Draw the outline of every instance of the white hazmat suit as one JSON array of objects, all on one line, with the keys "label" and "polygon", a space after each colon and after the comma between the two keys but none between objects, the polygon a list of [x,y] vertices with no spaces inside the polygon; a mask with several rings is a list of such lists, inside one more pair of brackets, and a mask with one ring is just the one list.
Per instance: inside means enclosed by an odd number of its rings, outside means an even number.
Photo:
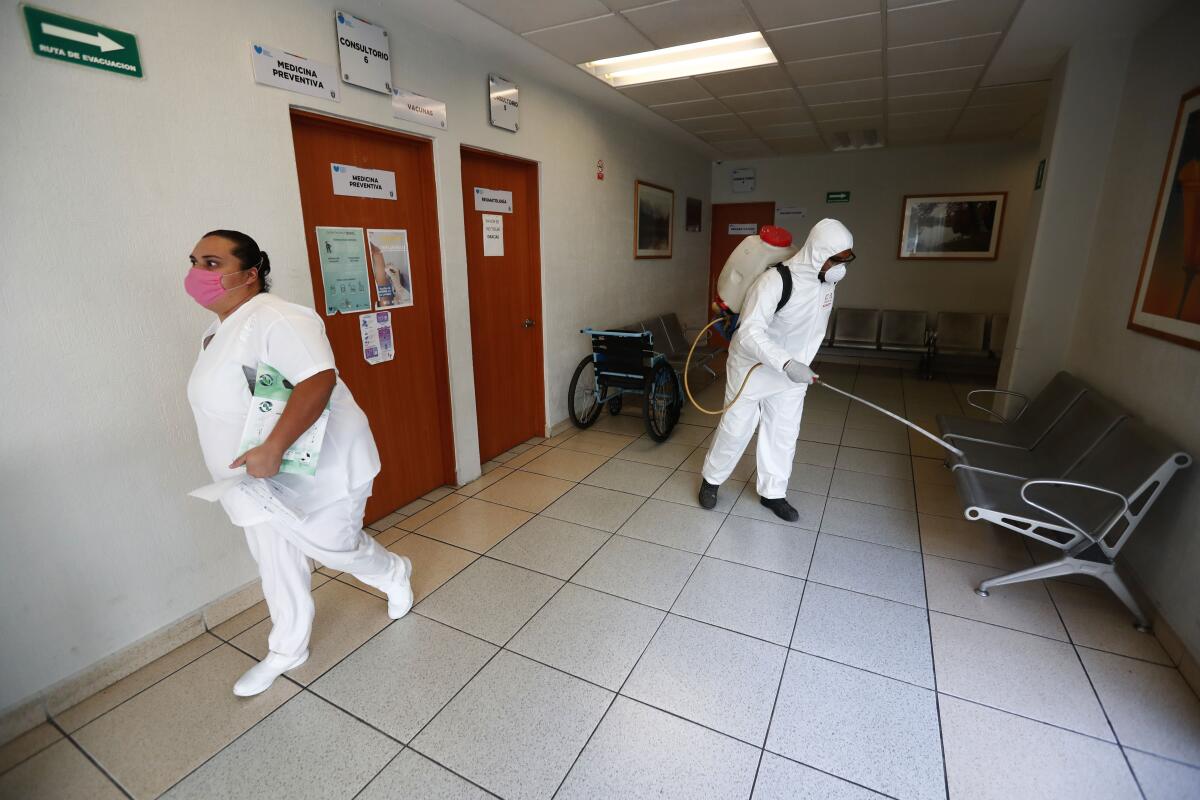
[{"label": "white hazmat suit", "polygon": [[802,248],[785,263],[792,277],[792,293],[783,308],[776,312],[783,290],[783,278],[776,269],[767,269],[748,290],[741,312],[739,324],[729,348],[725,404],[730,404],[755,363],[764,365],[752,373],[741,396],[723,415],[702,470],[706,483],[719,485],[729,477],[758,427],[757,460],[757,493],[764,499],[785,498],[791,472],[807,386],[793,382],[783,372],[784,365],[791,360],[810,365],[820,346],[834,302],[834,284],[821,281],[818,274],[830,256],[852,248],[853,236],[841,222],[827,218],[815,224]]}]

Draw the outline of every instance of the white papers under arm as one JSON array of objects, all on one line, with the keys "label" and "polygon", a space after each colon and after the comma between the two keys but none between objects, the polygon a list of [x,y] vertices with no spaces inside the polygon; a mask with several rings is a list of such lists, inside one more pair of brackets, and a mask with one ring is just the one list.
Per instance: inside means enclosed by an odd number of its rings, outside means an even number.
[{"label": "white papers under arm", "polygon": [[210,502],[216,502],[227,492],[241,482],[245,478],[244,474],[230,477],[196,489],[188,493],[188,495],[203,500]]},{"label": "white papers under arm", "polygon": [[298,524],[306,521],[307,515],[298,510],[295,504],[296,493],[289,488],[271,479],[257,479],[246,477],[239,481],[235,489],[275,517]]}]

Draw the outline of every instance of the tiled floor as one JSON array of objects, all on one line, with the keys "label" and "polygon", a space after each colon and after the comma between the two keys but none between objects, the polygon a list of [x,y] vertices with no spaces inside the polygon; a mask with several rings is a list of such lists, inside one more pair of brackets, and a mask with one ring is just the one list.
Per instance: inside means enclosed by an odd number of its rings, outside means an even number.
[{"label": "tiled floor", "polygon": [[[688,409],[672,441],[658,446],[643,436],[638,417],[603,417],[592,429],[529,442],[487,464],[484,477],[463,488],[437,490],[371,526],[380,543],[414,560],[416,607],[404,620],[390,622],[379,594],[348,576],[321,569],[314,576],[317,618],[310,661],[262,696],[241,701],[229,692],[234,679],[264,652],[268,622],[261,603],[0,750],[0,797],[623,798],[1200,798],[1200,702],[1155,638],[1133,631],[1129,616],[1104,589],[1064,582],[1005,587],[983,600],[971,590],[980,579],[1034,563],[1020,538],[964,521],[935,446],[887,419],[814,388],[808,401],[788,497],[802,514],[797,525],[783,525],[757,503],[752,453],[722,490],[716,511],[699,510],[694,495],[714,419]],[[919,420],[964,411],[965,385],[914,380],[893,370],[826,365],[824,378]],[[710,387],[702,400],[719,403],[719,387]]]}]

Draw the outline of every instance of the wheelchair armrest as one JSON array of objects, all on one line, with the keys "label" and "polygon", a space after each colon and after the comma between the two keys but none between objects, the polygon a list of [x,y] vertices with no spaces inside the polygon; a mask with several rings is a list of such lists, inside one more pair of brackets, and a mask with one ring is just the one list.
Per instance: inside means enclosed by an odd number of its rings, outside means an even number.
[{"label": "wheelchair armrest", "polygon": [[[967,399],[970,406],[980,410],[1004,423],[1008,423],[1013,422],[1020,418],[1029,404],[1029,398],[1022,394],[1006,390],[990,389],[977,389],[968,393]],[[1023,401],[1020,410],[1011,420],[987,408],[977,404],[972,399],[975,395],[981,393],[996,394],[1017,397]]]}]

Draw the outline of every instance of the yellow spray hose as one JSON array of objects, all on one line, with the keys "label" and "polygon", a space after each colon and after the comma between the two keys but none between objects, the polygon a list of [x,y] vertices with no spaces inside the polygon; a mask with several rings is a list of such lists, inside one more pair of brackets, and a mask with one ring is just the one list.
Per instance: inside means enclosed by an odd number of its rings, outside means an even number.
[{"label": "yellow spray hose", "polygon": [[[709,415],[720,415],[734,405],[743,393],[750,378],[754,371],[762,366],[761,362],[753,365],[747,373],[733,399],[719,410],[706,409],[697,402],[690,390],[688,378],[692,356],[701,339],[707,331],[720,321],[720,317],[708,323],[699,333],[694,340],[684,364],[683,377],[684,389],[689,400],[699,412]],[[865,405],[899,422],[925,436],[955,455],[961,457],[963,452],[943,439],[900,416],[864,399],[814,378],[813,383]]]}]

